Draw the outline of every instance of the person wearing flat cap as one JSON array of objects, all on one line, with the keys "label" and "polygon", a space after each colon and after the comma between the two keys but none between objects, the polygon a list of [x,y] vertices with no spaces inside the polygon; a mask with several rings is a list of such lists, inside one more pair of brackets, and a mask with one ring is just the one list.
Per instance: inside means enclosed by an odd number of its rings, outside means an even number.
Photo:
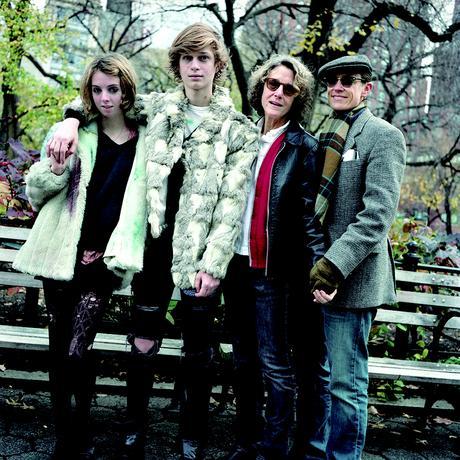
[{"label": "person wearing flat cap", "polygon": [[365,442],[367,420],[368,384],[368,337],[372,321],[379,305],[396,303],[394,268],[390,244],[387,235],[395,216],[405,163],[406,150],[404,137],[400,130],[372,114],[365,102],[372,89],[372,66],[366,55],[353,55],[339,58],[329,62],[319,69],[318,77],[325,85],[331,113],[320,136],[320,144],[326,157],[315,211],[323,224],[328,249],[325,254],[313,267],[310,273],[310,288],[312,293],[339,291],[330,303],[320,303],[324,327],[325,345],[325,381],[329,380],[326,392],[317,399],[323,403],[323,420],[315,414],[318,423],[315,435],[306,434],[298,458],[360,459]]}]

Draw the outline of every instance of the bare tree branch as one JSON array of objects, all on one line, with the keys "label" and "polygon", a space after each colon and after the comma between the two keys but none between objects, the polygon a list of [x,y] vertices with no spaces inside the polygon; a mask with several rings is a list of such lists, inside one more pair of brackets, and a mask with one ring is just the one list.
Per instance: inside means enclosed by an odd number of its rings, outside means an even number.
[{"label": "bare tree branch", "polygon": [[118,49],[124,37],[125,37],[129,30],[132,25],[136,23],[136,22],[139,18],[139,16],[137,16],[135,17],[130,19],[127,24],[126,26],[120,35],[116,43],[115,48],[116,49]]},{"label": "bare tree branch", "polygon": [[304,14],[309,11],[309,6],[305,5],[299,5],[299,2],[273,2],[273,4],[256,10],[247,11],[239,20],[236,25],[237,28],[245,24],[248,20],[252,19],[257,16],[263,15],[270,11],[276,10],[282,12],[283,12],[283,8],[286,8],[291,16],[291,17],[295,17],[294,11]]},{"label": "bare tree branch", "polygon": [[454,23],[447,27],[443,32],[439,33],[434,30],[429,22],[419,15],[413,13],[403,6],[392,2],[383,2],[373,1],[374,8],[368,16],[364,18],[360,26],[351,39],[346,49],[355,51],[360,49],[363,45],[372,31],[371,28],[377,24],[383,19],[391,15],[393,15],[406,22],[411,24],[417,28],[433,43],[438,43],[452,40],[454,33],[460,29],[460,22]]},{"label": "bare tree branch", "polygon": [[115,35],[118,25],[122,22],[123,18],[124,20],[123,16],[120,16],[116,22],[112,27],[109,43],[109,49],[113,51],[117,49],[117,48],[115,45],[114,47]]},{"label": "bare tree branch", "polygon": [[87,24],[77,15],[76,18],[80,23],[87,31],[90,35],[95,41],[100,49],[103,53],[107,52],[107,51],[103,45],[99,40],[98,38]]},{"label": "bare tree branch", "polygon": [[59,78],[59,75],[57,74],[47,72],[43,67],[36,59],[35,57],[31,55],[27,52],[24,52],[24,57],[28,59],[36,68],[42,75],[51,79],[60,84],[62,84],[62,83]]}]

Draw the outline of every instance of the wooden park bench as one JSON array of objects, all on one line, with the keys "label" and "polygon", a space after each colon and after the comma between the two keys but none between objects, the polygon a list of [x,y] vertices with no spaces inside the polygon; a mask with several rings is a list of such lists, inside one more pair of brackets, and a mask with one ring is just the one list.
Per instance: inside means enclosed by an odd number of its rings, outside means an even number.
[{"label": "wooden park bench", "polygon": [[[39,291],[42,287],[42,282],[32,276],[14,271],[11,267],[14,258],[20,247],[26,240],[31,230],[27,228],[0,226],[0,288],[20,287],[26,289],[24,316],[21,326],[0,324],[0,350],[41,352],[48,350],[48,332],[46,328],[30,326],[37,318]],[[130,347],[126,339],[126,334],[98,333],[95,338],[94,347],[98,352],[111,354],[129,351]],[[7,369],[0,371],[0,381],[5,384],[14,383],[22,383],[26,380],[35,380],[39,383],[47,383],[47,374],[43,372],[26,372]],[[172,358],[177,361],[181,354],[182,340],[165,337],[158,355],[158,361],[170,362]],[[98,379],[98,387],[123,391],[125,384],[117,379]],[[114,295],[131,296],[131,290],[129,286],[123,290],[115,291]],[[223,354],[231,352],[231,345],[221,343],[220,348]],[[172,300],[180,300],[180,294],[176,288],[172,295]],[[169,385],[162,385],[160,391],[173,388]]]},{"label": "wooden park bench", "polygon": [[[395,324],[397,328],[407,329],[420,326],[433,329],[433,339],[430,345],[430,358],[437,359],[440,338],[444,331],[460,331],[460,269],[447,269],[442,267],[418,264],[417,271],[395,270],[398,288],[397,296],[399,308],[389,307],[377,309],[376,323]],[[403,345],[400,356],[386,357],[369,357],[369,374],[371,379],[402,380],[409,382],[418,382],[431,385],[460,385],[460,365],[402,359],[407,357],[407,346]],[[43,328],[0,325],[0,348],[20,350],[46,350],[48,346],[47,330]],[[29,229],[0,226],[0,242],[5,246],[0,249],[0,263],[8,265],[14,260],[15,253],[27,237]],[[3,267],[0,272],[0,287],[20,286],[38,291],[41,287],[41,282],[28,275],[14,272],[8,267]],[[102,352],[118,353],[128,350],[125,335],[99,333],[96,338],[94,348]],[[159,355],[170,358],[181,356],[181,341],[177,339],[164,339]],[[0,372],[0,379],[7,381],[15,380],[8,372]],[[35,294],[29,296],[31,310],[36,308]],[[433,292],[418,292],[421,286],[428,287]],[[227,344],[221,344],[225,352],[230,352],[231,346]],[[117,294],[130,295],[128,289]],[[114,386],[121,385],[115,382]]]},{"label": "wooden park bench", "polygon": [[[369,374],[372,379],[401,380],[405,382],[423,383],[426,390],[425,409],[426,413],[437,399],[442,399],[442,385],[455,385],[460,387],[460,365],[438,362],[440,355],[440,338],[445,334],[455,336],[460,330],[460,269],[423,264],[414,267],[418,271],[396,270],[398,308],[379,308],[374,323],[395,324],[395,343],[392,357],[369,357]],[[410,344],[411,334],[415,337],[418,327],[424,327],[432,338],[426,342],[428,354],[425,359],[419,360],[402,359],[410,356]],[[460,406],[455,408],[460,411]],[[454,341],[459,339],[454,337]]]}]

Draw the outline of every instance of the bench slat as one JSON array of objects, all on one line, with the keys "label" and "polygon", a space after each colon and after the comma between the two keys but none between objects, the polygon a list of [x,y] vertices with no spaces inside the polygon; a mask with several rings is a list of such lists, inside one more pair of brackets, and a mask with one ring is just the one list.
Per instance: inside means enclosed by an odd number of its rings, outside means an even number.
[{"label": "bench slat", "polygon": [[42,288],[42,284],[41,280],[37,280],[32,276],[27,274],[14,272],[8,272],[2,271],[0,274],[0,285],[7,287],[23,287]]},{"label": "bench slat", "polygon": [[[408,312],[397,310],[389,310],[381,308],[377,310],[375,321],[379,322],[398,323],[410,325],[429,327],[436,326],[439,319],[437,315],[432,314]],[[460,317],[453,317],[446,323],[445,328],[460,329]]]},{"label": "bench slat", "polygon": [[421,272],[407,271],[398,269],[395,273],[396,275],[396,280],[400,282],[436,286],[447,287],[455,289],[460,289],[460,277],[455,275],[433,273]]},{"label": "bench slat", "polygon": [[389,379],[399,379],[417,382],[445,384],[460,384],[460,365],[439,363],[411,361],[383,358],[369,357],[369,375],[374,378]]},{"label": "bench slat", "polygon": [[[48,350],[48,330],[44,328],[38,328],[0,325],[0,346],[4,348],[30,350],[44,351]],[[122,352],[129,351],[130,347],[126,341],[126,335],[118,334],[97,333],[94,343],[94,349],[104,351]],[[182,343],[180,339],[163,339],[162,346],[159,354],[169,356],[180,356]]]},{"label": "bench slat", "polygon": [[5,262],[12,263],[18,251],[14,249],[0,248],[0,262]]},{"label": "bench slat", "polygon": [[0,225],[0,239],[13,240],[25,241],[30,233],[30,228],[12,227]]},{"label": "bench slat", "polygon": [[416,292],[405,291],[397,290],[397,302],[402,303],[420,305],[433,306],[438,307],[460,309],[460,296],[452,296],[439,294],[435,294]]}]

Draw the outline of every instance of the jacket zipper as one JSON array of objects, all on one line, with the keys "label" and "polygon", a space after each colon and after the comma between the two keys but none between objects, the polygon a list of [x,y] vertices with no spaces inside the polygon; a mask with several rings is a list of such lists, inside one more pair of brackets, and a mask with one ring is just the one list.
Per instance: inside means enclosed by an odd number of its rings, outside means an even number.
[{"label": "jacket zipper", "polygon": [[265,261],[266,259],[265,275],[267,278],[268,274],[268,263],[269,241],[269,233],[268,229],[270,212],[270,198],[272,179],[272,175],[274,166],[279,155],[283,150],[286,144],[284,141],[280,148],[273,161],[270,173],[270,179],[268,192],[267,207],[266,231],[266,256]]}]

